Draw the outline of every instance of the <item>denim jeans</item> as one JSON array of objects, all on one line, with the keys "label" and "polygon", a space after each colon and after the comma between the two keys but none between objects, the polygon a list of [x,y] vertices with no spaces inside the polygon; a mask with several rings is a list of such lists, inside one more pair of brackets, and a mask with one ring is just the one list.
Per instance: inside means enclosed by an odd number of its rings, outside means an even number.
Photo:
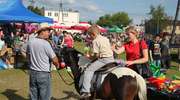
[{"label": "denim jeans", "polygon": [[154,60],[154,64],[157,66],[160,66],[161,68],[161,60]]},{"label": "denim jeans", "polygon": [[51,77],[49,72],[43,72],[30,70],[30,84],[29,82],[30,88],[30,100],[50,100],[51,96]]},{"label": "denim jeans", "polygon": [[92,63],[85,69],[84,74],[84,78],[82,87],[81,92],[90,92],[91,85],[91,81],[93,77],[95,71],[99,69],[105,65],[106,64],[112,62],[114,62],[114,58],[112,57],[108,57],[110,58],[105,58],[99,59]]}]

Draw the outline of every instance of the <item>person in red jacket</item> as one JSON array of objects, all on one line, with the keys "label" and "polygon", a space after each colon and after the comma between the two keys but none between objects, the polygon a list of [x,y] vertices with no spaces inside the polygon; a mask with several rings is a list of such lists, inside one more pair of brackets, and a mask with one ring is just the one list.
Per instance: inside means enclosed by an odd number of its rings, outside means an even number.
[{"label": "person in red jacket", "polygon": [[70,35],[72,34],[66,31],[63,31],[64,37],[63,45],[67,46],[69,48],[73,48],[74,44],[74,40],[72,36]]},{"label": "person in red jacket", "polygon": [[[138,71],[135,65],[138,64],[146,63],[148,60],[148,47],[145,41],[143,40],[139,40],[138,37],[138,33],[137,29],[133,26],[129,26],[126,30],[126,34],[128,35],[129,40],[130,41],[124,44],[120,47],[118,48],[112,47],[113,51],[118,54],[125,52],[126,54],[126,59],[127,61],[125,62],[127,67],[128,67],[136,71],[137,73]],[[141,53],[140,49],[141,51],[142,49],[142,55]],[[141,46],[141,50],[140,48]]]}]

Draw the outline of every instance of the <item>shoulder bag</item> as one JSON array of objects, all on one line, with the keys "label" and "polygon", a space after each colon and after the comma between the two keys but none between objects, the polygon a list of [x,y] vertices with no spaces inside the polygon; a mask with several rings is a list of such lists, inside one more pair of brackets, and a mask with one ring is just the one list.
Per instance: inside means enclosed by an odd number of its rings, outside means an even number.
[{"label": "shoulder bag", "polygon": [[[146,63],[140,64],[136,64],[136,67],[139,74],[144,78],[148,78],[152,76],[152,73],[149,67],[149,65],[147,61]],[[142,59],[143,55],[142,44],[142,40],[140,40],[139,49],[140,47],[140,56]]]}]

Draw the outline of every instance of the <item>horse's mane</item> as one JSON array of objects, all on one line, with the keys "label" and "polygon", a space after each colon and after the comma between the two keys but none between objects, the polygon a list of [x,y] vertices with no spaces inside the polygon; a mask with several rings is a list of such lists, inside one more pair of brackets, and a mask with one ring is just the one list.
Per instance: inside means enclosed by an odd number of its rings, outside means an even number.
[{"label": "horse's mane", "polygon": [[66,47],[62,49],[62,53],[64,60],[68,67],[69,66],[75,66],[73,65],[77,66],[79,59],[79,58],[78,54],[82,54],[82,53],[73,48],[68,48]]}]

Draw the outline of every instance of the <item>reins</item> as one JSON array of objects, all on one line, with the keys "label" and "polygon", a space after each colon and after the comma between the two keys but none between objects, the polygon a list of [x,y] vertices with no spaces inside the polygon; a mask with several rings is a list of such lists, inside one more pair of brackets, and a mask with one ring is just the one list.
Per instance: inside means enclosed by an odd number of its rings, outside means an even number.
[{"label": "reins", "polygon": [[[56,68],[57,71],[59,76],[66,85],[71,85],[74,84],[74,81],[70,83],[67,82],[60,73],[59,70]],[[70,74],[69,71],[68,74]],[[72,76],[72,75],[71,75]],[[72,78],[72,77],[71,77]]]},{"label": "reins", "polygon": [[[68,74],[71,78],[72,79],[74,80],[74,78],[70,72],[68,71],[67,72]],[[66,66],[66,70],[68,70],[68,68]]]},{"label": "reins", "polygon": [[[70,83],[66,82],[66,81],[61,74],[60,75],[59,69],[56,68],[57,71],[59,76],[66,85],[70,85],[74,84],[74,81]],[[68,74],[71,78],[72,79],[74,80],[74,78],[71,74],[71,73],[67,71]],[[52,43],[53,42],[46,40],[50,43],[51,47],[53,47]],[[37,36],[37,38],[38,38],[38,37]],[[67,70],[67,67],[66,68]]]}]

